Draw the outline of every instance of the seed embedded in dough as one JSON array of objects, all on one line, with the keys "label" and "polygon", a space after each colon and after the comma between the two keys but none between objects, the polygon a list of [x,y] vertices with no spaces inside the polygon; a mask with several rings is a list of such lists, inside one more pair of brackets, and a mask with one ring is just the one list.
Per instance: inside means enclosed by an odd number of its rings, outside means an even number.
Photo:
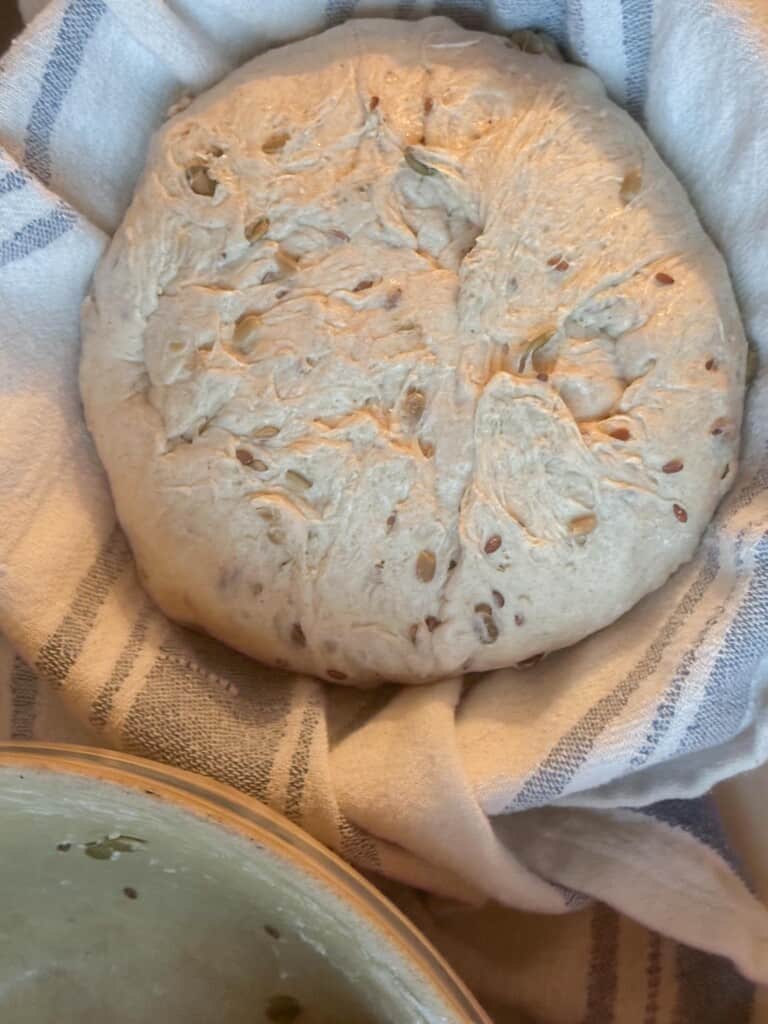
[{"label": "seed embedded in dough", "polygon": [[496,552],[501,547],[502,539],[500,535],[495,534],[489,537],[485,543],[484,548],[485,553],[490,555]]},{"label": "seed embedded in dough", "polygon": [[263,439],[268,439],[277,436],[280,432],[280,428],[270,425],[266,425],[256,430],[253,435],[254,438]]},{"label": "seed embedded in dough", "polygon": [[254,313],[247,313],[242,316],[236,321],[232,337],[232,341],[237,348],[241,349],[252,341],[254,333],[257,331],[261,323],[261,315]]},{"label": "seed embedded in dough", "polygon": [[705,362],[705,369],[708,371],[712,371],[717,369],[717,362],[715,358],[711,357]]},{"label": "seed embedded in dough", "polygon": [[730,464],[726,464],[723,471],[721,475],[721,480],[726,478],[730,470]]},{"label": "seed embedded in dough", "polygon": [[[537,351],[549,343],[556,334],[556,328],[549,328],[540,332],[531,339],[527,344],[520,357],[518,365],[518,372],[522,374],[525,370],[528,359],[534,356]],[[546,372],[546,367],[542,365],[540,368]]]},{"label": "seed embedded in dough", "polygon": [[279,131],[271,134],[262,145],[263,152],[271,155],[283,149],[290,137],[288,133],[284,131]]},{"label": "seed embedded in dough", "polygon": [[436,557],[433,551],[427,550],[422,550],[419,554],[416,560],[415,571],[416,577],[421,581],[426,583],[430,582],[434,578],[436,569]]},{"label": "seed embedded in dough", "polygon": [[195,163],[186,168],[186,179],[191,190],[195,193],[202,196],[212,197],[216,190],[218,183],[216,179],[211,176],[207,167],[201,163]]},{"label": "seed embedded in dough", "polygon": [[502,593],[496,590],[492,590],[492,596],[494,601],[499,608],[504,607],[505,603],[505,599]]},{"label": "seed embedded in dough", "polygon": [[662,471],[666,474],[672,474],[680,472],[685,467],[681,459],[674,459],[669,461],[662,467]]},{"label": "seed embedded in dough", "polygon": [[687,511],[683,507],[676,503],[673,506],[673,511],[676,518],[679,522],[683,523],[687,522],[688,518]]},{"label": "seed embedded in dough", "polygon": [[587,514],[573,519],[569,522],[569,531],[571,535],[577,537],[584,536],[594,531],[597,525],[597,519],[595,515],[591,514]]},{"label": "seed embedded in dough", "polygon": [[372,279],[364,279],[356,284],[352,291],[355,292],[359,292],[370,289],[373,286],[374,282]]},{"label": "seed embedded in dough", "polygon": [[562,257],[558,255],[551,258],[547,261],[548,265],[558,272],[563,272],[569,269],[570,263]]},{"label": "seed embedded in dough", "polygon": [[404,410],[409,419],[416,421],[420,419],[425,411],[426,403],[426,399],[423,392],[412,387],[407,393],[404,400]]},{"label": "seed embedded in dough", "polygon": [[402,288],[398,287],[392,287],[387,293],[384,305],[386,309],[390,310],[396,307],[399,303],[402,297]]},{"label": "seed embedded in dough", "polygon": [[625,174],[620,188],[619,195],[622,203],[626,206],[637,197],[641,190],[642,186],[642,173],[637,168],[629,171]]},{"label": "seed embedded in dough", "polygon": [[531,656],[515,664],[514,667],[522,670],[534,667],[536,665],[544,658],[545,654],[542,652]]},{"label": "seed embedded in dough", "polygon": [[424,620],[428,630],[431,633],[435,631],[441,624],[440,620],[437,617],[429,615],[431,616],[426,616]]},{"label": "seed embedded in dough", "polygon": [[342,681],[348,678],[347,674],[339,670],[333,669],[328,669],[326,673],[328,676],[330,678],[337,681]]},{"label": "seed embedded in dough", "polygon": [[313,482],[298,471],[291,470],[287,470],[285,474],[286,483],[295,490],[305,491],[309,489],[313,486]]},{"label": "seed embedded in dough", "polygon": [[629,441],[631,438],[631,432],[626,428],[620,427],[610,431],[610,436],[616,440],[623,442]]},{"label": "seed embedded in dough", "polygon": [[492,609],[490,605],[486,603],[479,603],[474,606],[474,610],[476,613],[483,614],[492,615]]},{"label": "seed embedded in dough", "polygon": [[254,455],[245,449],[240,448],[235,451],[236,457],[240,463],[246,466],[250,466],[254,460]]},{"label": "seed embedded in dough", "polygon": [[295,622],[292,627],[291,632],[291,639],[294,644],[298,646],[305,647],[306,645],[306,637],[303,628],[299,622]]},{"label": "seed embedded in dough", "polygon": [[438,173],[436,169],[426,164],[417,157],[415,155],[411,147],[407,147],[404,152],[404,157],[405,161],[410,168],[417,173],[423,176],[433,176]]},{"label": "seed embedded in dough", "polygon": [[518,612],[519,613],[515,613],[514,618],[515,624],[519,627],[523,626],[525,622],[525,618],[523,614]]},{"label": "seed embedded in dough", "polygon": [[416,644],[418,631],[419,629],[419,623],[413,623],[409,628],[408,634],[411,642],[415,647]]},{"label": "seed embedded in dough", "polygon": [[244,234],[248,242],[253,242],[265,236],[270,226],[270,219],[266,216],[260,216],[244,227]]},{"label": "seed embedded in dough", "polygon": [[272,544],[279,545],[284,544],[286,537],[285,532],[281,529],[274,527],[267,530],[267,538]]},{"label": "seed embedded in dough", "polygon": [[388,517],[386,521],[387,533],[390,533],[393,529],[396,523],[397,517],[397,513],[391,513]]},{"label": "seed embedded in dough", "polygon": [[434,454],[435,450],[435,446],[430,442],[419,438],[419,446],[421,451],[425,458],[431,458]]},{"label": "seed embedded in dough", "polygon": [[723,417],[721,417],[713,422],[710,433],[714,436],[723,436],[731,433],[734,428],[734,424],[733,421]]},{"label": "seed embedded in dough", "polygon": [[655,280],[658,284],[663,286],[667,286],[671,285],[675,283],[675,279],[669,274],[665,272],[658,272],[655,276]]},{"label": "seed embedded in dough", "polygon": [[379,106],[380,100],[379,96],[374,95],[370,97],[369,106],[369,110],[373,111]]},{"label": "seed embedded in dough", "polygon": [[479,612],[474,620],[474,626],[475,632],[481,643],[486,645],[494,643],[498,638],[499,630],[488,605],[478,606],[488,610]]}]

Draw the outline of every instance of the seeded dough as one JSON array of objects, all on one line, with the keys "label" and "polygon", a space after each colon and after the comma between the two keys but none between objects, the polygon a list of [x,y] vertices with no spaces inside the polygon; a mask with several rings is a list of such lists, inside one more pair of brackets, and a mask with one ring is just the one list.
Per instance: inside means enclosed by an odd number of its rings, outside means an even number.
[{"label": "seeded dough", "polygon": [[678,184],[634,122],[611,103],[593,73],[561,62],[533,35],[510,40],[462,30],[444,18],[418,22],[356,21],[257,58],[170,120],[155,139],[136,196],[99,269],[84,309],[82,387],[86,413],[148,591],[171,617],[202,629],[265,662],[351,683],[412,682],[516,664],[577,641],[617,618],[689,558],[735,470],[747,350],[726,270]]}]

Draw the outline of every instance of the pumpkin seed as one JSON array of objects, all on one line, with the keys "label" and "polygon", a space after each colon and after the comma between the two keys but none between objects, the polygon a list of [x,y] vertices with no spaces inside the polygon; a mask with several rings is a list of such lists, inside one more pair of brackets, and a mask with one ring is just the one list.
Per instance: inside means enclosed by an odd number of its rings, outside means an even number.
[{"label": "pumpkin seed", "polygon": [[405,161],[412,170],[423,176],[433,176],[438,173],[436,169],[426,164],[415,155],[411,147],[407,147],[404,152],[404,157]]}]

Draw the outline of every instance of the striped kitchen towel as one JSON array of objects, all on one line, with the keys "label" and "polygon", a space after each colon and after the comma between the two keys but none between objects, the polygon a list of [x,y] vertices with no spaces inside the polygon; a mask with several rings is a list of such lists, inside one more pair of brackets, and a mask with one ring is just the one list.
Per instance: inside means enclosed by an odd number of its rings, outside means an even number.
[{"label": "striped kitchen towel", "polygon": [[[218,777],[280,809],[360,867],[392,880],[396,897],[466,974],[499,1021],[679,1024],[749,1021],[755,981],[768,982],[768,914],[741,881],[701,796],[716,782],[768,758],[768,230],[768,11],[756,0],[406,0],[368,0],[52,0],[0,64],[0,627],[10,643],[0,653],[0,726],[4,733],[112,744]],[[152,131],[179,96],[198,91],[254,52],[347,18],[376,12],[412,18],[435,12],[496,32],[531,25],[551,31],[571,57],[599,71],[612,95],[644,123],[661,151],[687,185],[710,232],[726,254],[760,367],[749,396],[740,476],[692,562],[617,624],[526,672],[492,672],[466,688],[457,679],[419,688],[357,692],[266,669],[215,643],[172,626],[144,597],[81,415],[77,391],[78,309],[96,261],[127,204]]]}]

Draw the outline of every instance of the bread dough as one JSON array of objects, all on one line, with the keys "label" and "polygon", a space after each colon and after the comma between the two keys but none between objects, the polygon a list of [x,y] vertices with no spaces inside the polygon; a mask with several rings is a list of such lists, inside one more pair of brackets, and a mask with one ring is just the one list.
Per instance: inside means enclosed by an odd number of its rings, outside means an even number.
[{"label": "bread dough", "polygon": [[264,662],[350,683],[417,682],[515,664],[577,641],[616,619],[690,557],[735,472],[747,350],[726,270],[680,187],[634,122],[609,101],[596,75],[531,47],[431,18],[415,23],[361,19],[256,58],[170,120],[156,136],[134,200],[97,271],[83,317],[82,391],[87,417],[147,589],[169,616],[204,630]]}]

